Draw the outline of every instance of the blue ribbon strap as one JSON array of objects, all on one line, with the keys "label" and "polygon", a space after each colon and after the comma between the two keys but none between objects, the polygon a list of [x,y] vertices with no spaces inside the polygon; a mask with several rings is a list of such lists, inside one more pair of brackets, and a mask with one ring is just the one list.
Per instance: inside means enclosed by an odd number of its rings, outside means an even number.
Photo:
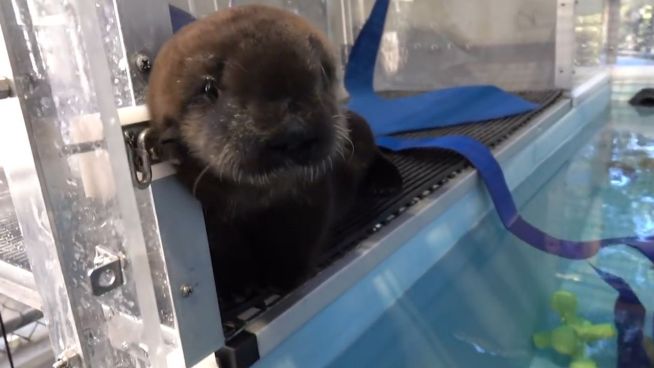
[{"label": "blue ribbon strap", "polygon": [[374,5],[370,16],[364,25],[351,51],[345,74],[345,85],[350,95],[348,108],[364,117],[372,126],[374,132],[378,135],[387,135],[393,133],[471,123],[502,118],[531,111],[539,106],[521,98],[505,92],[494,86],[471,86],[442,89],[404,98],[384,99],[376,94],[373,87],[375,66],[384,28],[389,0],[377,0]]},{"label": "blue ribbon strap", "polygon": [[548,253],[569,259],[578,260],[589,258],[593,256],[603,247],[620,244],[627,244],[637,249],[654,263],[654,237],[641,237],[637,236],[586,241],[575,241],[556,238],[542,231],[529,223],[520,216],[505,179],[502,169],[488,148],[477,140],[464,136],[451,135],[449,136],[414,139],[404,139],[393,137],[376,136],[377,145],[392,151],[401,151],[415,149],[442,149],[455,152],[463,156],[476,168],[490,195],[496,210],[504,226],[517,237],[534,247]]},{"label": "blue ribbon strap", "polygon": [[175,33],[187,24],[191,23],[196,20],[192,15],[178,7],[169,4],[169,10],[171,21],[172,28],[172,32]]},{"label": "blue ribbon strap", "polygon": [[597,274],[610,286],[618,292],[618,296],[614,305],[614,320],[618,333],[618,356],[617,363],[618,367],[633,368],[650,368],[653,366],[647,354],[643,343],[644,339],[643,329],[645,324],[646,311],[641,301],[625,280],[617,276],[602,270],[591,265]]}]

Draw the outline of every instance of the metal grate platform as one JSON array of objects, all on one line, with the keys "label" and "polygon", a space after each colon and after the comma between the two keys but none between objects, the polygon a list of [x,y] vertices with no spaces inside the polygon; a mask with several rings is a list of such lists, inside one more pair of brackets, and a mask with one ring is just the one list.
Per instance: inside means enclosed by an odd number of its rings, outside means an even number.
[{"label": "metal grate platform", "polygon": [[15,213],[4,172],[0,167],[0,260],[11,265],[27,270],[31,269],[30,268],[27,256],[24,249],[22,235]]},{"label": "metal grate platform", "polygon": [[[402,192],[394,196],[379,198],[361,198],[349,215],[332,230],[332,245],[323,256],[321,267],[323,269],[346,254],[360,242],[390,222],[407,209],[470,167],[466,160],[456,154],[441,150],[417,150],[400,153],[386,153],[391,161],[397,166],[404,180]],[[453,134],[470,136],[493,148],[506,140],[519,129],[529,124],[534,118],[561,98],[561,91],[541,91],[537,92],[522,92],[516,93],[528,100],[539,104],[540,108],[532,112],[509,118],[479,123],[409,133],[399,135],[409,137],[440,136]],[[255,296],[236,305],[225,306],[221,313],[223,320],[223,327],[226,338],[233,337],[241,331],[245,324],[269,308],[282,297],[270,291],[262,291]],[[407,95],[399,92],[386,95]]]},{"label": "metal grate platform", "polygon": [[[387,152],[387,156],[399,170],[403,178],[403,191],[393,197],[375,198],[362,198],[355,208],[345,220],[332,233],[337,234],[332,241],[334,245],[326,255],[326,260],[329,264],[335,255],[349,249],[393,219],[407,208],[437,189],[447,181],[453,178],[469,166],[466,160],[456,154],[441,150],[418,150],[409,152],[397,153]],[[549,91],[547,92],[522,92],[517,94],[528,100],[539,104],[541,108],[532,112],[509,118],[487,122],[429,130],[397,135],[404,137],[432,137],[450,135],[466,135],[474,138],[493,148],[500,144],[516,131],[525,125],[543,109],[549,106],[560,97],[561,91]]]}]

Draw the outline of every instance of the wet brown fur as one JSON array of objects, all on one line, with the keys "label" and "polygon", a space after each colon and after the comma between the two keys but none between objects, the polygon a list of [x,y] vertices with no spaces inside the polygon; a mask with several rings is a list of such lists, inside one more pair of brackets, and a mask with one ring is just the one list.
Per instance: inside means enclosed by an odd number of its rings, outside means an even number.
[{"label": "wet brown fur", "polygon": [[[163,141],[174,142],[179,153],[178,176],[203,204],[215,275],[219,294],[226,297],[242,293],[252,286],[268,286],[284,290],[297,286],[311,270],[324,246],[330,227],[347,212],[350,206],[361,192],[397,190],[401,184],[399,174],[377,149],[370,129],[361,117],[341,110],[336,95],[337,82],[335,57],[325,37],[302,18],[280,9],[259,5],[233,8],[218,12],[184,27],[166,43],[156,59],[150,80],[148,102],[153,126]],[[285,138],[291,123],[299,126],[302,132],[316,136],[310,147],[303,148],[302,155],[280,154],[270,148],[277,136]],[[202,97],[203,79],[207,75],[213,76],[221,88],[216,101]]]}]

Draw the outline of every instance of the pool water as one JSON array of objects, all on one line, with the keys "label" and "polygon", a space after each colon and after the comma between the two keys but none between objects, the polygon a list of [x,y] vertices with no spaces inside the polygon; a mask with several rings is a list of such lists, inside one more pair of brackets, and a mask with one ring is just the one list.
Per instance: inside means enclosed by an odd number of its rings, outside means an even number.
[{"label": "pool water", "polygon": [[[580,315],[594,323],[611,323],[617,293],[600,279],[592,269],[590,263],[625,279],[638,295],[648,312],[644,333],[651,337],[654,305],[654,270],[650,262],[638,253],[623,246],[603,249],[595,258],[585,261],[569,261],[541,252],[518,240],[506,231],[493,211],[462,239],[395,303],[353,344],[332,363],[330,367],[502,367],[567,367],[570,360],[551,352],[534,349],[531,334],[558,326],[557,316],[548,308],[551,294],[560,288],[577,294]],[[623,102],[614,102],[603,116],[589,125],[587,129],[563,149],[567,158],[552,158],[514,192],[515,199],[527,220],[555,236],[573,239],[592,239],[654,233],[654,116],[637,111]],[[616,338],[593,343],[587,351],[600,367],[616,367]]]}]

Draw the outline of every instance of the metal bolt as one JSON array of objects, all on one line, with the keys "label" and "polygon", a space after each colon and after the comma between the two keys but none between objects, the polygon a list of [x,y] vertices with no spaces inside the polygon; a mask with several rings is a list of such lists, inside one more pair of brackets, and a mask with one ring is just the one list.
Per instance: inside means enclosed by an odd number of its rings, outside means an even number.
[{"label": "metal bolt", "polygon": [[70,368],[77,367],[81,366],[81,359],[79,354],[77,354],[75,350],[69,348],[60,353],[56,360],[51,367],[56,368]]},{"label": "metal bolt", "polygon": [[185,284],[180,287],[180,289],[181,295],[186,298],[187,297],[189,297],[193,292],[193,288],[189,285]]},{"label": "metal bolt", "polygon": [[0,99],[8,98],[12,95],[12,91],[11,84],[10,80],[4,77],[0,77]]},{"label": "metal bolt", "polygon": [[150,59],[147,55],[141,53],[137,55],[136,60],[136,65],[139,70],[143,73],[147,73],[151,70],[152,66],[152,63]]}]

